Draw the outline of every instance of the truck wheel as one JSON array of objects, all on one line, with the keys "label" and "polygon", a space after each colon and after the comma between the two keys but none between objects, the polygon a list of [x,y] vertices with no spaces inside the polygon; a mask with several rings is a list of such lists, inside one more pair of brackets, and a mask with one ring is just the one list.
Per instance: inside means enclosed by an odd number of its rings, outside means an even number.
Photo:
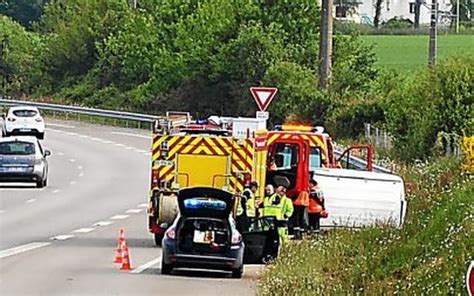
[{"label": "truck wheel", "polygon": [[155,245],[158,247],[160,247],[162,244],[162,240],[164,236],[163,234],[159,234],[155,233],[154,236]]},{"label": "truck wheel", "polygon": [[161,265],[161,274],[166,275],[172,274],[171,273],[171,272],[173,268],[173,266],[169,264],[165,264],[164,261],[165,260],[162,260]]},{"label": "truck wheel", "polygon": [[243,266],[240,267],[236,269],[232,270],[232,278],[241,278],[243,273]]}]

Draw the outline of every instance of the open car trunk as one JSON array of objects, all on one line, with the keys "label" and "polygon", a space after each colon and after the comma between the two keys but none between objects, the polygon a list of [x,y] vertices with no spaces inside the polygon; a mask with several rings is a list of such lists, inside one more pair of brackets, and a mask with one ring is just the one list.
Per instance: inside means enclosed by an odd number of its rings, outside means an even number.
[{"label": "open car trunk", "polygon": [[177,234],[178,242],[178,250],[183,253],[190,254],[203,255],[222,254],[227,252],[231,242],[231,235],[229,226],[227,221],[223,219],[211,218],[192,217],[190,218],[186,218],[181,222]]}]

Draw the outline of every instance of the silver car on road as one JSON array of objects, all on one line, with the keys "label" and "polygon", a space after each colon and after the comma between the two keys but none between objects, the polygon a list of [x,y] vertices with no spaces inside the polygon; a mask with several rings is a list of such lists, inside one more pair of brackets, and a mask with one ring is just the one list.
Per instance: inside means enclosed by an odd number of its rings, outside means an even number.
[{"label": "silver car on road", "polygon": [[41,188],[47,186],[48,174],[48,163],[46,158],[52,153],[48,150],[43,148],[36,137],[28,136],[17,136],[13,137],[0,138],[0,182],[32,182],[36,183],[36,187]]}]

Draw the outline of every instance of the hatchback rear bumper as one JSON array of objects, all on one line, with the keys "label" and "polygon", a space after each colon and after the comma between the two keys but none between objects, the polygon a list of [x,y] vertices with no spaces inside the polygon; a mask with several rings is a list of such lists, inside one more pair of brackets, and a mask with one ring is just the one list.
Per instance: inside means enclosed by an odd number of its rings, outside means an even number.
[{"label": "hatchback rear bumper", "polygon": [[195,267],[207,269],[231,270],[242,267],[242,262],[238,262],[237,258],[225,257],[206,256],[194,255],[185,255],[179,254],[170,256],[170,260],[171,264],[175,267]]},{"label": "hatchback rear bumper", "polygon": [[33,173],[4,173],[0,172],[0,182],[6,183],[7,182],[35,182],[40,181],[44,178],[41,174]]},{"label": "hatchback rear bumper", "polygon": [[242,243],[238,248],[230,249],[226,254],[218,255],[206,255],[184,254],[176,251],[176,247],[174,243],[170,243],[170,241],[165,238],[163,245],[163,257],[164,263],[171,265],[175,267],[202,268],[207,269],[228,270],[228,271],[241,268],[243,264],[243,259],[244,247]]},{"label": "hatchback rear bumper", "polygon": [[9,130],[7,129],[8,134],[13,136],[16,135],[36,135],[44,133],[44,129],[42,130],[38,130],[40,129],[33,128],[26,130],[15,128],[16,129]]}]

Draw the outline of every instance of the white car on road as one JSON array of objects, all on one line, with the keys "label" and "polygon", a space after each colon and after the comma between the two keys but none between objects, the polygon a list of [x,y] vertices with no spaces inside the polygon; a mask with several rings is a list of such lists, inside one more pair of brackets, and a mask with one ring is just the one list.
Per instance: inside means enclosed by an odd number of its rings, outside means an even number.
[{"label": "white car on road", "polygon": [[14,135],[34,135],[40,139],[44,139],[45,125],[44,120],[39,111],[36,107],[22,106],[17,106],[9,109],[5,117],[4,118],[2,134],[4,137]]}]

